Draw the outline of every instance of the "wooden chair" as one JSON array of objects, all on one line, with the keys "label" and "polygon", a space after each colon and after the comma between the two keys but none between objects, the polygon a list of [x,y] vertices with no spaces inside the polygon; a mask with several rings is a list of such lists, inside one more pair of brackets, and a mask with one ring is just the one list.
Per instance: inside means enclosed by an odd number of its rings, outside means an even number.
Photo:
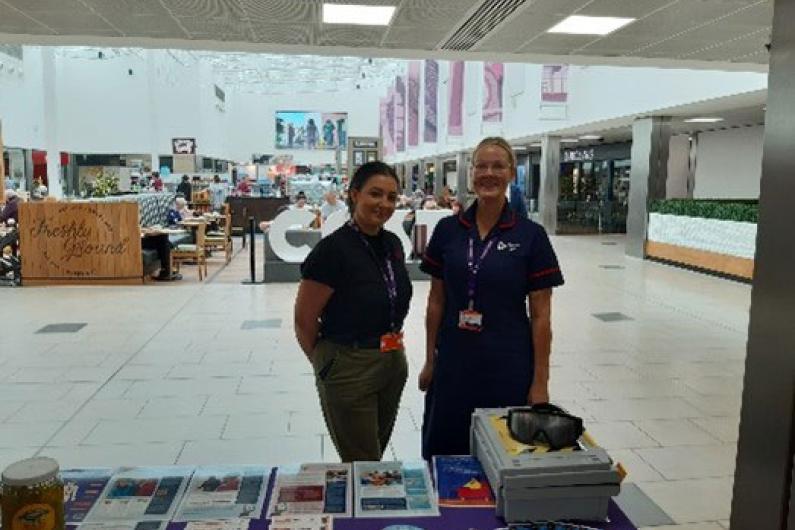
[{"label": "wooden chair", "polygon": [[207,274],[206,245],[206,223],[198,223],[195,228],[195,244],[181,244],[171,251],[171,265],[172,271],[179,271],[179,267],[180,263],[188,261],[195,261],[198,267],[199,279],[201,282]]},{"label": "wooden chair", "polygon": [[233,246],[231,227],[231,216],[228,212],[223,218],[223,231],[208,233],[205,239],[205,246],[208,251],[217,250],[221,250],[225,252],[225,259],[227,264],[231,261]]}]

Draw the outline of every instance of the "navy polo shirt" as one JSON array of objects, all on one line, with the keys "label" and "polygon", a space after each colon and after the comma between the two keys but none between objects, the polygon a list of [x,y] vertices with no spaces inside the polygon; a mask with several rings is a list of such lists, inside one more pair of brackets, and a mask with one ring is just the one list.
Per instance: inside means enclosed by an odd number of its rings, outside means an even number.
[{"label": "navy polo shirt", "polygon": [[490,239],[495,239],[490,251],[481,263],[475,295],[475,309],[483,313],[483,335],[497,335],[502,340],[517,334],[524,335],[529,331],[526,326],[528,322],[526,299],[530,292],[563,285],[564,281],[554,250],[543,227],[528,219],[520,218],[506,205],[497,224],[484,241],[479,238],[475,218],[477,207],[477,201],[471,207],[457,216],[448,217],[439,222],[428,245],[420,269],[445,282],[445,313],[441,331],[457,329],[459,311],[467,308],[469,302],[467,288],[469,275],[467,261],[469,239],[473,238],[475,258],[479,256]]}]

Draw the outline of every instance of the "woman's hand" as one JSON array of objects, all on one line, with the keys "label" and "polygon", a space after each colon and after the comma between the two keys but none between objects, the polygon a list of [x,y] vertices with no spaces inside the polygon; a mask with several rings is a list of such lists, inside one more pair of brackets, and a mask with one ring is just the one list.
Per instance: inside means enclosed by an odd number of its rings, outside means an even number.
[{"label": "woman's hand", "polygon": [[419,375],[418,382],[420,391],[426,392],[429,387],[432,381],[434,368],[433,363],[430,362],[426,362],[423,367]]}]

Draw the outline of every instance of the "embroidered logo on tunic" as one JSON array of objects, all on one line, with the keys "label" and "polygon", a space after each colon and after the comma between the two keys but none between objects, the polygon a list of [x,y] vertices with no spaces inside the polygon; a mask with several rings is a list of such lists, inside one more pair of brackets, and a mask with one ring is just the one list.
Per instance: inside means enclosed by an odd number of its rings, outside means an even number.
[{"label": "embroidered logo on tunic", "polygon": [[507,243],[500,241],[497,246],[498,251],[502,251],[507,249],[510,253],[516,250],[520,247],[520,243]]}]

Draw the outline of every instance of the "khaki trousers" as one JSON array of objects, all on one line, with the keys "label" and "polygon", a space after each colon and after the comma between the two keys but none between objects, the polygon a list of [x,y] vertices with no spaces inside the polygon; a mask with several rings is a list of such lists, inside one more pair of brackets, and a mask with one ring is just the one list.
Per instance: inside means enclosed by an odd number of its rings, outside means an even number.
[{"label": "khaki trousers", "polygon": [[320,339],[311,356],[319,398],[326,423],[332,440],[343,462],[362,461],[380,461],[387,448],[397,414],[401,395],[407,378],[408,368],[404,350],[383,353],[378,349],[359,349]]}]

